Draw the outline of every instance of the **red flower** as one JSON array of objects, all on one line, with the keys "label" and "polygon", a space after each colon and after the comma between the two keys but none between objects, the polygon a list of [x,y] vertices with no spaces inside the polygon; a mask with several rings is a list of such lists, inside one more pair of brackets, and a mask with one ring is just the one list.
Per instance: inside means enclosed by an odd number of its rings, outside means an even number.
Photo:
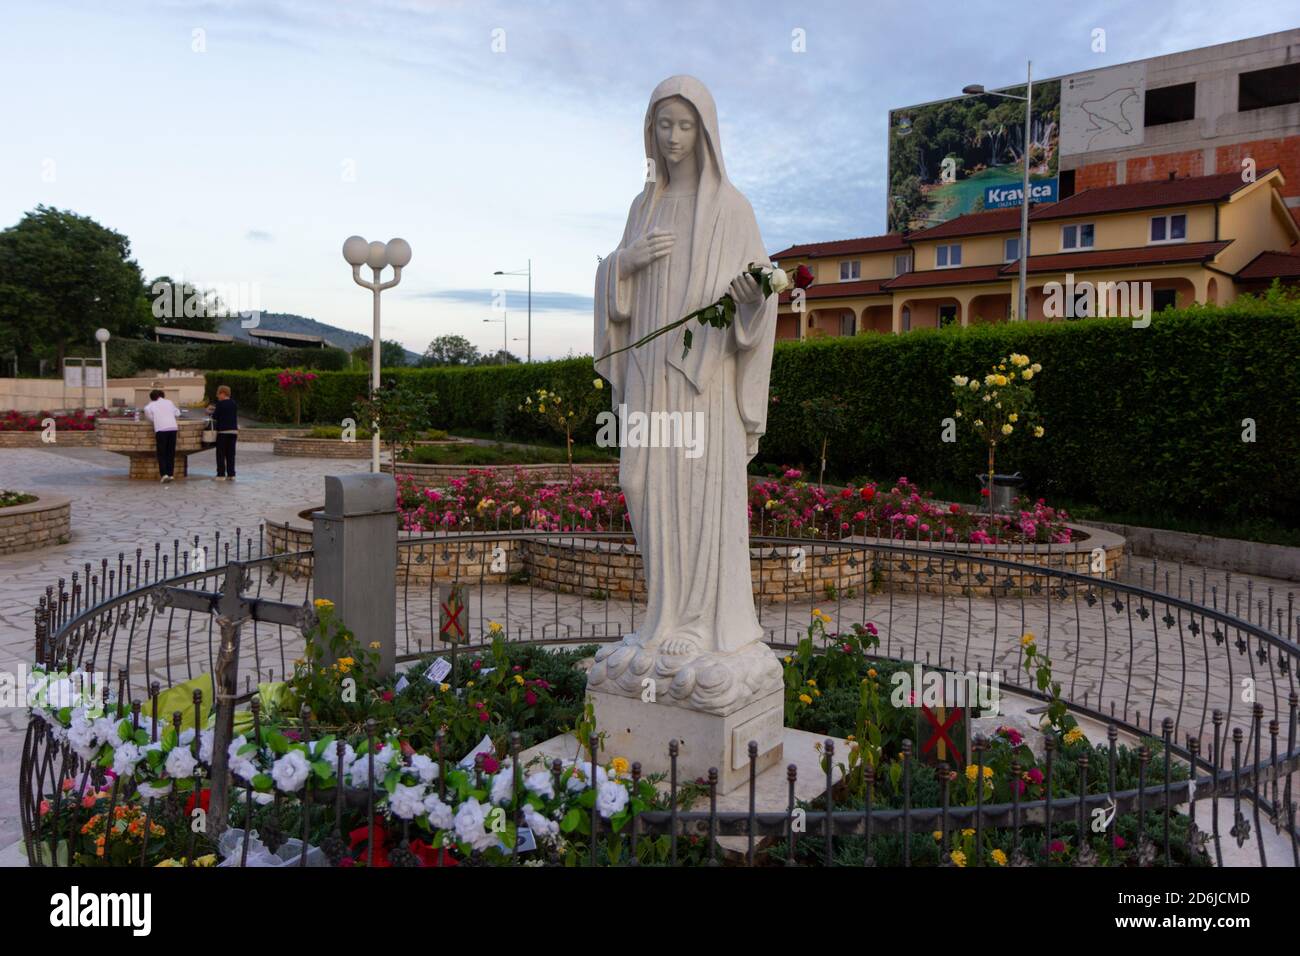
[{"label": "red flower", "polygon": [[951,503],[949,507],[949,512],[953,514],[957,514],[961,512],[961,508],[959,504],[955,503]]},{"label": "red flower", "polygon": [[989,497],[989,490],[986,488],[982,488],[980,492],[982,497]]},{"label": "red flower", "polygon": [[525,695],[525,701],[528,707],[535,706],[538,701],[537,695],[531,690],[526,690]]},{"label": "red flower", "polygon": [[861,499],[868,502],[873,500],[877,491],[874,486],[868,485],[861,488],[860,495]]},{"label": "red flower", "polygon": [[[199,798],[199,807],[203,810],[205,814],[208,812],[211,793],[211,789],[205,788],[200,791]],[[185,816],[190,818],[195,808],[195,796],[192,791],[188,798],[185,809]]]},{"label": "red flower", "polygon": [[484,754],[483,768],[484,772],[489,774],[496,773],[500,768],[500,763],[495,757],[489,754]]},{"label": "red flower", "polygon": [[386,702],[391,702],[394,698],[394,692],[391,690],[386,690],[381,693],[381,698]]},{"label": "red flower", "polygon": [[806,265],[799,265],[795,271],[793,277],[793,283],[796,288],[801,289],[807,289],[813,284],[815,277],[811,269]]}]

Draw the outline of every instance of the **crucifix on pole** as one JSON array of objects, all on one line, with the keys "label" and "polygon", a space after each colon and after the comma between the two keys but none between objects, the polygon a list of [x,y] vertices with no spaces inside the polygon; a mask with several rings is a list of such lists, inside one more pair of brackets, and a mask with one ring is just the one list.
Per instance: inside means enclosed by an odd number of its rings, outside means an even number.
[{"label": "crucifix on pole", "polygon": [[215,718],[211,762],[210,800],[207,818],[208,835],[215,842],[226,828],[229,811],[229,746],[232,738],[235,703],[238,696],[237,679],[241,626],[250,621],[292,626],[306,633],[316,620],[315,612],[310,602],[298,605],[242,596],[250,584],[247,563],[235,561],[226,565],[224,579],[218,592],[195,591],[171,586],[160,586],[151,593],[155,611],[168,607],[213,614],[220,631],[220,645],[214,676]]}]

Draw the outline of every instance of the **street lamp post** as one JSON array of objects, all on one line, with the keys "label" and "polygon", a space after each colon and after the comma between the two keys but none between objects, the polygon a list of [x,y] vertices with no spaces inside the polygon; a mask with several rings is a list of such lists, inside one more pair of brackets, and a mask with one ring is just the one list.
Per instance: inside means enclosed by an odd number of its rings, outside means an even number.
[{"label": "street lamp post", "polygon": [[526,275],[528,279],[527,346],[526,361],[531,363],[531,258],[529,258],[526,270],[508,271],[497,270],[492,274],[497,275]]},{"label": "street lamp post", "polygon": [[502,319],[491,319],[485,318],[482,322],[489,323],[501,322],[503,325],[503,339],[502,364],[508,364],[508,358],[509,354],[508,349],[508,313],[503,313]]},{"label": "street lamp post", "polygon": [[96,331],[95,336],[101,347],[101,407],[108,409],[107,373],[108,369],[107,364],[106,346],[111,337],[110,333],[107,329],[101,328]]},{"label": "street lamp post", "polygon": [[[391,239],[387,244],[378,241],[368,242],[362,237],[354,235],[348,238],[343,245],[343,257],[352,267],[353,280],[359,285],[373,292],[372,375],[371,388],[372,398],[377,396],[380,388],[381,364],[380,292],[397,285],[400,281],[402,269],[410,262],[412,251],[409,242],[400,238]],[[372,473],[380,473],[380,445],[379,422],[372,422]],[[387,265],[393,266],[393,278],[385,282],[380,282],[380,275]],[[368,281],[361,278],[360,270],[363,263],[372,269],[372,280]]]},{"label": "street lamp post", "polygon": [[993,95],[1019,101],[1023,100],[1025,104],[1025,121],[1023,159],[1023,177],[1021,211],[1021,228],[1019,244],[1019,280],[1017,320],[1022,321],[1027,319],[1027,262],[1028,254],[1029,174],[1031,146],[1032,92],[1032,61],[1028,61],[1026,93],[1024,97],[993,91],[986,91],[982,85],[974,84],[963,88],[963,93],[969,95]]}]

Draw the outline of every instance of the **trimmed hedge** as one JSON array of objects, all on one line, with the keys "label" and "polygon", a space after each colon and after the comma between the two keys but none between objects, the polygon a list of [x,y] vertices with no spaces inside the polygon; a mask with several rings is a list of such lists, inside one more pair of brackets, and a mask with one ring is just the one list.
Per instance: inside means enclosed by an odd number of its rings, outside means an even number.
[{"label": "trimmed hedge", "polygon": [[[164,343],[141,340],[113,339],[108,348],[110,377],[131,377],[144,370],[164,371],[170,368],[190,368],[202,370],[244,370],[292,367],[301,367],[322,370],[342,370],[348,366],[349,354],[341,349],[294,349],[251,345],[246,343],[190,344]],[[98,356],[98,351],[82,349],[86,356]]]},{"label": "trimmed hedge", "polygon": [[[863,475],[886,481],[902,474],[922,484],[968,485],[973,492],[986,455],[967,432],[955,443],[942,442],[943,420],[953,414],[950,376],[980,374],[1009,351],[1025,353],[1045,368],[1033,383],[1046,435],[1041,441],[1024,437],[999,450],[998,471],[1023,471],[1032,494],[1092,503],[1114,511],[1180,512],[1214,519],[1265,516],[1300,527],[1300,304],[1288,307],[1242,300],[1224,308],[1165,311],[1142,330],[1121,319],[993,325],[781,343],[775,349],[768,430],[760,450],[759,463],[813,462],[820,436],[809,435],[799,403],[815,395],[841,394],[851,407],[849,432],[829,445],[829,469],[840,476]],[[524,394],[542,387],[573,396],[590,387],[594,376],[590,357],[527,365],[391,370],[384,375],[410,377],[437,396],[435,423],[446,430],[474,429],[520,440],[555,436],[516,409]],[[352,399],[368,389],[366,373],[325,372],[304,403],[304,420],[335,422],[350,416]],[[207,376],[210,393],[218,379],[230,384],[244,407],[269,420],[289,420],[291,412],[271,373],[220,373]],[[574,432],[582,442],[594,439],[595,417]],[[1254,419],[1256,442],[1243,442],[1244,419]]]}]

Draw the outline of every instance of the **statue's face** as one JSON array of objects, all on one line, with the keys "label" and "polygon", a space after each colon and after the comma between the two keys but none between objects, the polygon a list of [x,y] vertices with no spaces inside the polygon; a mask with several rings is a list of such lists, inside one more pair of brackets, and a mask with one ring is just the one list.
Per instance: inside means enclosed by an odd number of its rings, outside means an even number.
[{"label": "statue's face", "polygon": [[655,129],[658,148],[671,165],[675,165],[693,154],[696,145],[698,133],[698,117],[693,107],[684,100],[675,97],[666,101],[657,107],[655,115]]}]

